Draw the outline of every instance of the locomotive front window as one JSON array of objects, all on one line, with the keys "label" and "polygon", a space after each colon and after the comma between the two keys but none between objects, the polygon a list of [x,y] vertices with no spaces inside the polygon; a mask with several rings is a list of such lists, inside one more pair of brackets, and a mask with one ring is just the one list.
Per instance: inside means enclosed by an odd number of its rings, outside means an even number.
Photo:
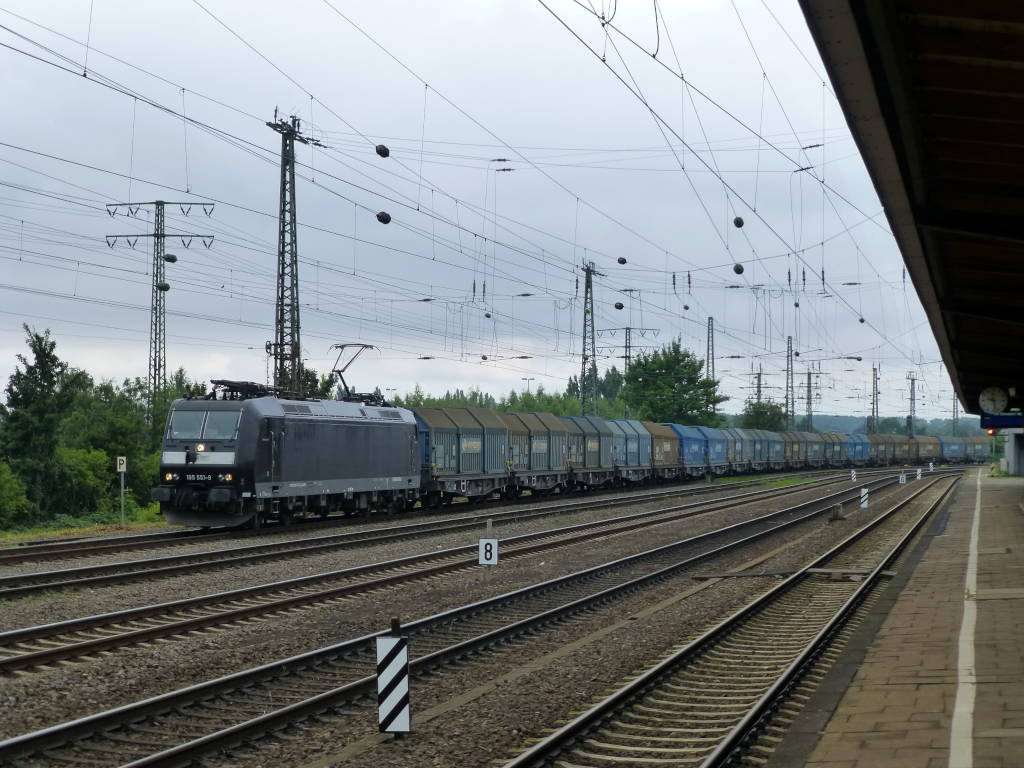
[{"label": "locomotive front window", "polygon": [[205,428],[202,435],[203,439],[212,440],[225,439],[229,440],[235,438],[241,414],[237,412],[214,411],[208,413]]},{"label": "locomotive front window", "polygon": [[201,437],[204,419],[206,411],[173,411],[168,428],[168,436],[172,439],[197,439]]}]

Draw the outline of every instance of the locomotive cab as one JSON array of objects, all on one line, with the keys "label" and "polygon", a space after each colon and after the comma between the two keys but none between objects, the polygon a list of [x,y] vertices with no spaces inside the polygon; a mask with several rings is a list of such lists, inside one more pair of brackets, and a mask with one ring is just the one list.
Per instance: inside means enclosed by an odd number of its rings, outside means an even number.
[{"label": "locomotive cab", "polygon": [[244,430],[244,403],[235,401],[197,400],[179,400],[172,406],[163,440],[160,467],[160,485],[152,489],[151,497],[160,503],[161,512],[169,523],[180,525],[238,525],[248,520],[244,499],[251,497],[252,475],[252,460],[245,462],[240,448],[240,430]]}]

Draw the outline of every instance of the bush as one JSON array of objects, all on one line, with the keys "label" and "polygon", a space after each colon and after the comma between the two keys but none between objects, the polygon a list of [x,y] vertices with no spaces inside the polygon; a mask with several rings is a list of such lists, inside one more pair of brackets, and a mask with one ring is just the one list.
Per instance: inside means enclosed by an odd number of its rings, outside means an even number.
[{"label": "bush", "polygon": [[29,524],[36,518],[35,510],[27,498],[24,484],[12,472],[6,462],[0,459],[0,528],[8,529]]},{"label": "bush", "polygon": [[57,474],[55,491],[59,500],[56,506],[62,510],[62,514],[75,518],[91,516],[95,513],[108,514],[112,511],[112,487],[116,477],[112,460],[104,451],[92,449],[75,449],[59,447],[57,451]]}]

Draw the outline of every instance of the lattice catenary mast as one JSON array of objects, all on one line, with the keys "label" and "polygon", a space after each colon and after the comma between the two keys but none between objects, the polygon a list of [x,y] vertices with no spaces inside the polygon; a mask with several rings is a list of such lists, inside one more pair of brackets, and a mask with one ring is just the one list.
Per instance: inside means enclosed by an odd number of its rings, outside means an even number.
[{"label": "lattice catenary mast", "polygon": [[581,407],[581,415],[587,415],[588,403],[592,414],[597,415],[597,386],[596,343],[594,323],[593,288],[593,275],[604,275],[597,271],[594,262],[590,261],[584,264],[585,284],[583,316],[583,349],[581,359],[581,372],[579,384]]},{"label": "lattice catenary mast", "polygon": [[[168,202],[159,200],[155,201],[109,204],[105,207],[112,218],[123,208],[127,216],[135,218],[144,206],[152,206],[154,210],[153,234],[109,235],[105,238],[109,247],[113,247],[118,240],[125,240],[133,249],[139,238],[153,238],[151,305],[147,383],[148,417],[151,425],[158,424],[156,411],[159,406],[158,393],[166,384],[166,292],[171,288],[166,279],[165,266],[169,263],[176,263],[178,257],[165,251],[165,205],[177,205],[183,216],[188,216],[194,206],[200,206],[207,217],[212,214],[215,204],[198,202]],[[187,249],[194,239],[200,239],[208,249],[214,240],[214,235],[189,233],[171,235],[179,238],[183,247]]]},{"label": "lattice catenary mast", "polygon": [[792,336],[787,336],[786,370],[785,375],[786,380],[785,385],[785,403],[787,428],[792,429],[795,421],[795,396],[793,362],[793,351]]},{"label": "lattice catenary mast", "polygon": [[[715,373],[714,323],[714,318],[709,315],[707,326],[707,344],[705,362],[705,373],[708,381],[712,381],[716,378]],[[716,411],[716,404],[712,401],[709,405],[709,409],[712,413]]]},{"label": "lattice catenary mast", "polygon": [[872,407],[870,428],[869,432],[873,434],[878,434],[879,410],[879,367],[872,366]]},{"label": "lattice catenary mast", "polygon": [[809,367],[806,373],[806,432],[813,432],[813,409],[812,405],[813,401],[812,384],[812,372]]},{"label": "lattice catenary mast", "polygon": [[279,119],[275,109],[274,120],[265,124],[282,136],[277,277],[277,290],[275,310],[275,340],[266,344],[267,352],[274,360],[274,386],[296,397],[303,397],[303,385],[300,332],[299,286],[295,186],[295,142],[323,146],[316,140],[300,134],[300,119],[289,115],[289,120]]},{"label": "lattice catenary mast", "polygon": [[908,436],[911,438],[915,437],[916,401],[916,378],[914,372],[908,372],[907,376],[910,386],[909,416],[907,418],[907,426]]}]

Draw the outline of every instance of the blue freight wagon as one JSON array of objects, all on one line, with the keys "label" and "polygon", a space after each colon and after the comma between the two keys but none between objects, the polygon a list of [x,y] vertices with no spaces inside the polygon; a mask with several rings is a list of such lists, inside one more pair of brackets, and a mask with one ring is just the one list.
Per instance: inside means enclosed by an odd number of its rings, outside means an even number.
[{"label": "blue freight wagon", "polygon": [[807,442],[802,432],[788,431],[781,434],[781,436],[784,441],[784,460],[786,468],[803,468],[806,464],[806,448]]},{"label": "blue freight wagon", "polygon": [[939,437],[941,444],[942,455],[945,462],[950,463],[962,463],[966,461],[966,444],[963,437]]},{"label": "blue freight wagon", "polygon": [[422,461],[425,472],[435,476],[459,473],[457,442],[458,438],[458,428],[441,409],[420,408],[413,411],[418,427]]},{"label": "blue freight wagon", "polygon": [[598,469],[601,465],[601,448],[599,432],[591,421],[587,417],[571,416],[567,417],[581,430],[584,438],[583,467],[590,469]]},{"label": "blue freight wagon", "polygon": [[720,430],[729,438],[731,446],[730,463],[731,470],[736,473],[745,473],[751,470],[754,459],[754,443],[744,430],[733,428],[724,428]]},{"label": "blue freight wagon", "polygon": [[707,439],[707,461],[709,469],[714,475],[725,475],[729,469],[729,445],[732,439],[718,428],[706,427],[699,426],[694,428]]},{"label": "blue freight wagon", "polygon": [[423,462],[422,481],[425,505],[435,507],[442,503],[450,503],[456,497],[462,496],[472,499],[480,499],[504,488],[509,480],[506,459],[508,444],[508,428],[493,412],[481,410],[480,421],[469,409],[461,408],[438,409],[422,408],[414,411],[420,434],[421,456]]},{"label": "blue freight wagon", "polygon": [[614,433],[610,425],[605,419],[595,416],[587,416],[586,419],[594,428],[597,431],[599,443],[599,457],[598,466],[604,468],[613,468],[615,464],[613,457],[613,445]]},{"label": "blue freight wagon", "polygon": [[867,436],[861,433],[851,433],[844,436],[849,439],[846,445],[847,457],[851,465],[856,466],[864,466],[868,464],[871,458],[872,448],[871,442]]},{"label": "blue freight wagon", "polygon": [[824,446],[824,461],[825,465],[834,467],[843,466],[844,459],[842,453],[842,439],[837,433],[821,433]]},{"label": "blue freight wagon", "polygon": [[626,460],[624,466],[619,469],[619,476],[627,480],[634,481],[644,480],[650,477],[650,463],[649,459],[650,445],[650,436],[640,423],[627,420],[615,420],[610,422],[622,430],[625,438]]},{"label": "blue freight wagon", "polygon": [[826,449],[830,447],[821,434],[808,432],[802,432],[800,433],[806,440],[805,448],[807,465],[814,468],[825,466],[827,462]]},{"label": "blue freight wagon", "polygon": [[754,471],[763,471],[766,467],[766,453],[763,436],[761,430],[756,430],[741,428],[736,428],[735,431],[748,441],[750,446],[750,455],[751,469]]},{"label": "blue freight wagon", "polygon": [[617,420],[605,420],[612,432],[612,456],[613,464],[617,467],[628,467],[627,437],[625,433]]},{"label": "blue freight wagon", "polygon": [[642,467],[643,463],[641,459],[641,443],[650,436],[639,431],[634,424],[626,420],[617,420],[626,437],[627,465],[632,466]]},{"label": "blue freight wagon", "polygon": [[769,469],[784,469],[786,465],[786,441],[782,433],[778,433],[773,431],[763,430],[761,432],[764,438],[766,451],[766,459]]},{"label": "blue freight wagon", "polygon": [[563,417],[556,417],[561,421],[566,433],[566,462],[570,469],[585,468],[586,464],[585,436],[581,429],[571,418]]},{"label": "blue freight wagon", "polygon": [[508,430],[508,467],[513,472],[521,472],[530,468],[530,434],[528,429],[517,414],[507,413],[499,413],[498,415]]},{"label": "blue freight wagon", "polygon": [[561,471],[567,469],[570,454],[568,440],[567,426],[563,419],[550,413],[540,412],[531,414],[548,430],[549,469]]},{"label": "blue freight wagon", "polygon": [[698,428],[674,424],[667,424],[678,435],[680,460],[685,474],[692,477],[700,477],[706,475],[708,464],[707,456],[708,452],[708,438],[700,432]]},{"label": "blue freight wagon", "polygon": [[641,421],[632,419],[626,420],[634,429],[638,435],[639,462],[639,466],[646,467],[652,467],[652,436],[650,432]]},{"label": "blue freight wagon", "polygon": [[[484,408],[469,407],[464,410],[480,425],[483,441],[482,451],[483,465],[483,471],[488,474],[506,474],[508,470],[508,428],[496,412]],[[447,409],[452,412],[462,409]]]}]

